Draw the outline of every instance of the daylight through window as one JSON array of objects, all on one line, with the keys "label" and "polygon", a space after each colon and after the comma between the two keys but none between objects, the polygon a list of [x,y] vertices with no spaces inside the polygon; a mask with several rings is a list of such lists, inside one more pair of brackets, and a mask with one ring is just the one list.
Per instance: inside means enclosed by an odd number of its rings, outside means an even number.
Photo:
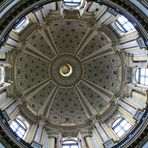
[{"label": "daylight through window", "polygon": [[23,138],[27,130],[27,128],[25,124],[20,120],[16,118],[11,124],[10,126],[15,133],[21,138]]},{"label": "daylight through window", "polygon": [[137,68],[136,77],[137,83],[144,85],[147,85],[148,87],[148,69],[146,68],[139,68],[138,70]]},{"label": "daylight through window", "polygon": [[78,148],[78,143],[76,141],[72,141],[68,140],[70,141],[64,141],[62,147],[63,148]]},{"label": "daylight through window", "polygon": [[131,124],[127,122],[124,118],[119,118],[113,123],[112,128],[117,135],[118,137],[122,137],[126,132],[127,131],[130,129],[131,125]]},{"label": "daylight through window", "polygon": [[125,32],[125,33],[130,31],[134,29],[134,25],[133,27],[132,23],[129,22],[128,19],[123,16],[120,16],[116,21],[115,23],[119,29],[120,30],[123,32]]}]

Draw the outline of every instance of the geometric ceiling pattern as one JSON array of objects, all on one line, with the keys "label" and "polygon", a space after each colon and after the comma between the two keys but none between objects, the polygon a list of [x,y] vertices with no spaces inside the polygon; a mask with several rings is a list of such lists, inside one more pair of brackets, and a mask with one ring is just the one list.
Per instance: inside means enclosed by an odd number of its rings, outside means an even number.
[{"label": "geometric ceiling pattern", "polygon": [[88,25],[87,21],[64,19],[62,20],[58,20],[51,22],[48,26],[37,29],[27,36],[21,48],[21,53],[17,54],[15,65],[15,83],[17,91],[20,94],[24,97],[27,103],[37,115],[40,115],[48,119],[49,122],[56,125],[82,125],[86,120],[100,112],[110,102],[113,95],[120,90],[121,83],[118,78],[119,68],[121,64],[120,56],[114,53],[112,47],[112,42],[108,36],[100,30],[96,30]]}]

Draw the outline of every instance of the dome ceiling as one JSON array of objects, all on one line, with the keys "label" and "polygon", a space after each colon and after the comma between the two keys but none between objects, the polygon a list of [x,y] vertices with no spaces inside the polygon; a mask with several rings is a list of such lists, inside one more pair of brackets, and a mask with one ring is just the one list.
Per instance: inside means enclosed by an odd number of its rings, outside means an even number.
[{"label": "dome ceiling", "polygon": [[118,79],[117,73],[122,73],[118,70],[121,64],[121,60],[119,54],[114,54],[113,50],[112,41],[105,33],[100,30],[96,30],[90,26],[88,22],[83,20],[59,19],[60,20],[53,21],[48,25],[35,29],[29,34],[28,30],[24,31],[20,38],[23,43],[16,57],[15,68],[15,83],[17,92],[18,92],[29,106],[34,114],[39,115],[47,119],[49,123],[60,126],[65,125],[69,126],[85,124],[86,120],[98,114],[103,114],[103,110],[107,107],[110,107],[109,103],[112,101],[112,96],[120,90],[121,83]]},{"label": "dome ceiling", "polygon": [[[125,8],[132,2],[110,1],[86,1],[77,7],[68,6],[62,1],[33,1],[29,0],[24,2],[19,2],[16,6],[12,7],[12,14],[5,15],[1,14],[2,20],[0,24],[1,30],[1,52],[0,56],[1,62],[1,73],[0,121],[6,130],[11,139],[16,138],[16,143],[22,142],[19,135],[12,129],[12,123],[18,120],[27,125],[24,137],[25,146],[42,146],[49,147],[51,138],[53,140],[53,147],[62,147],[62,142],[64,138],[76,137],[79,143],[84,142],[83,148],[86,144],[91,144],[87,147],[118,147],[125,147],[135,140],[134,138],[141,134],[147,125],[147,47],[147,38],[144,27],[144,19],[138,21],[139,17],[144,18],[141,14],[138,18],[137,13],[132,6]],[[142,76],[142,71],[146,73]],[[121,126],[121,130],[116,130]],[[126,122],[123,126],[121,125]]]}]

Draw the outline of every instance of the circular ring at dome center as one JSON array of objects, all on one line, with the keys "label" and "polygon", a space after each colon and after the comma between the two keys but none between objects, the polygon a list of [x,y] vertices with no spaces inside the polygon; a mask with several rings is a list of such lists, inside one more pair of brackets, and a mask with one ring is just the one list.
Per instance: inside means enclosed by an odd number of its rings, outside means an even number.
[{"label": "circular ring at dome center", "polygon": [[68,77],[72,74],[73,70],[71,65],[69,64],[64,64],[60,66],[60,74],[65,77]]},{"label": "circular ring at dome center", "polygon": [[52,79],[56,84],[64,87],[69,87],[73,86],[78,83],[82,76],[83,72],[83,67],[79,59],[76,57],[72,55],[68,54],[64,54],[57,56],[52,62],[50,66],[50,75]]}]

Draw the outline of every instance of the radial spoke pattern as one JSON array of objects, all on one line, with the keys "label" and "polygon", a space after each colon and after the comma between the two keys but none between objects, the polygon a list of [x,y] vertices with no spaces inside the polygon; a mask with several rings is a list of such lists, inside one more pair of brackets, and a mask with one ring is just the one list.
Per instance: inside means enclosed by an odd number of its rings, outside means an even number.
[{"label": "radial spoke pattern", "polygon": [[89,55],[85,57],[82,61],[83,62],[84,62],[96,59],[96,58],[100,58],[101,57],[109,54],[113,54],[113,52],[111,48],[111,44],[106,44],[106,45],[98,49]]},{"label": "radial spoke pattern", "polygon": [[81,99],[82,103],[86,109],[85,109],[91,116],[96,114],[97,113],[95,109],[93,108],[89,102],[85,97],[79,88],[76,86],[75,89],[79,98]]},{"label": "radial spoke pattern", "polygon": [[82,23],[80,22],[82,21],[76,21],[76,24],[75,21],[61,21],[57,20],[59,21],[53,21],[55,22],[51,23],[49,27],[50,29],[51,34],[55,42],[56,46],[57,47],[60,54],[67,53],[74,53],[79,43],[79,42],[84,35],[87,29],[87,25],[86,25]]},{"label": "radial spoke pattern", "polygon": [[84,34],[84,36],[80,42],[76,50],[75,55],[79,54],[85,47],[85,45],[86,47],[88,43],[89,45],[89,42],[99,33],[97,31],[93,31],[89,29],[90,30],[86,30],[88,31]]},{"label": "radial spoke pattern", "polygon": [[113,54],[112,46],[112,42],[105,34],[90,27],[87,23],[80,20],[57,20],[52,22],[47,26],[31,33],[27,39],[26,44],[22,48],[23,52],[17,55],[15,76],[16,80],[16,89],[23,94],[28,104],[36,114],[45,118],[51,123],[59,126],[66,125],[78,125],[85,124],[86,120],[100,113],[107,105],[108,107],[114,93],[120,89],[120,82],[118,78],[120,59],[118,55]]},{"label": "radial spoke pattern", "polygon": [[38,55],[39,55],[44,58],[49,60],[49,61],[51,60],[47,57],[49,56],[47,56],[38,49],[31,44],[32,43],[27,42],[26,44],[26,48],[27,48],[31,50]]},{"label": "radial spoke pattern", "polygon": [[[49,96],[53,96],[54,90],[55,92],[55,87],[53,83],[51,82],[53,81],[48,81],[44,86],[43,84],[41,88],[40,86],[40,90],[35,91],[35,92],[34,94],[28,102],[30,105],[31,106],[33,107],[34,111],[38,113],[38,114],[42,113],[43,114],[46,108],[51,97]],[[36,104],[33,103],[36,102]]]},{"label": "radial spoke pattern", "polygon": [[45,30],[39,30],[39,32],[46,42],[52,51],[55,55],[58,55],[58,52],[53,39],[49,29],[47,30],[49,31]]},{"label": "radial spoke pattern", "polygon": [[[45,114],[49,107],[49,103],[51,107],[51,104],[48,102],[53,102],[49,100],[53,99],[55,94],[56,94],[57,88],[58,87],[51,88],[53,87],[49,86],[48,89],[49,93],[48,91],[48,95],[49,96],[45,97],[45,101],[41,103],[43,104],[42,105],[38,112],[39,115]],[[49,90],[50,88],[51,90],[50,92]],[[42,93],[40,96],[42,97]],[[53,85],[53,84],[52,83],[52,85]],[[48,113],[47,114],[48,116]]]}]

